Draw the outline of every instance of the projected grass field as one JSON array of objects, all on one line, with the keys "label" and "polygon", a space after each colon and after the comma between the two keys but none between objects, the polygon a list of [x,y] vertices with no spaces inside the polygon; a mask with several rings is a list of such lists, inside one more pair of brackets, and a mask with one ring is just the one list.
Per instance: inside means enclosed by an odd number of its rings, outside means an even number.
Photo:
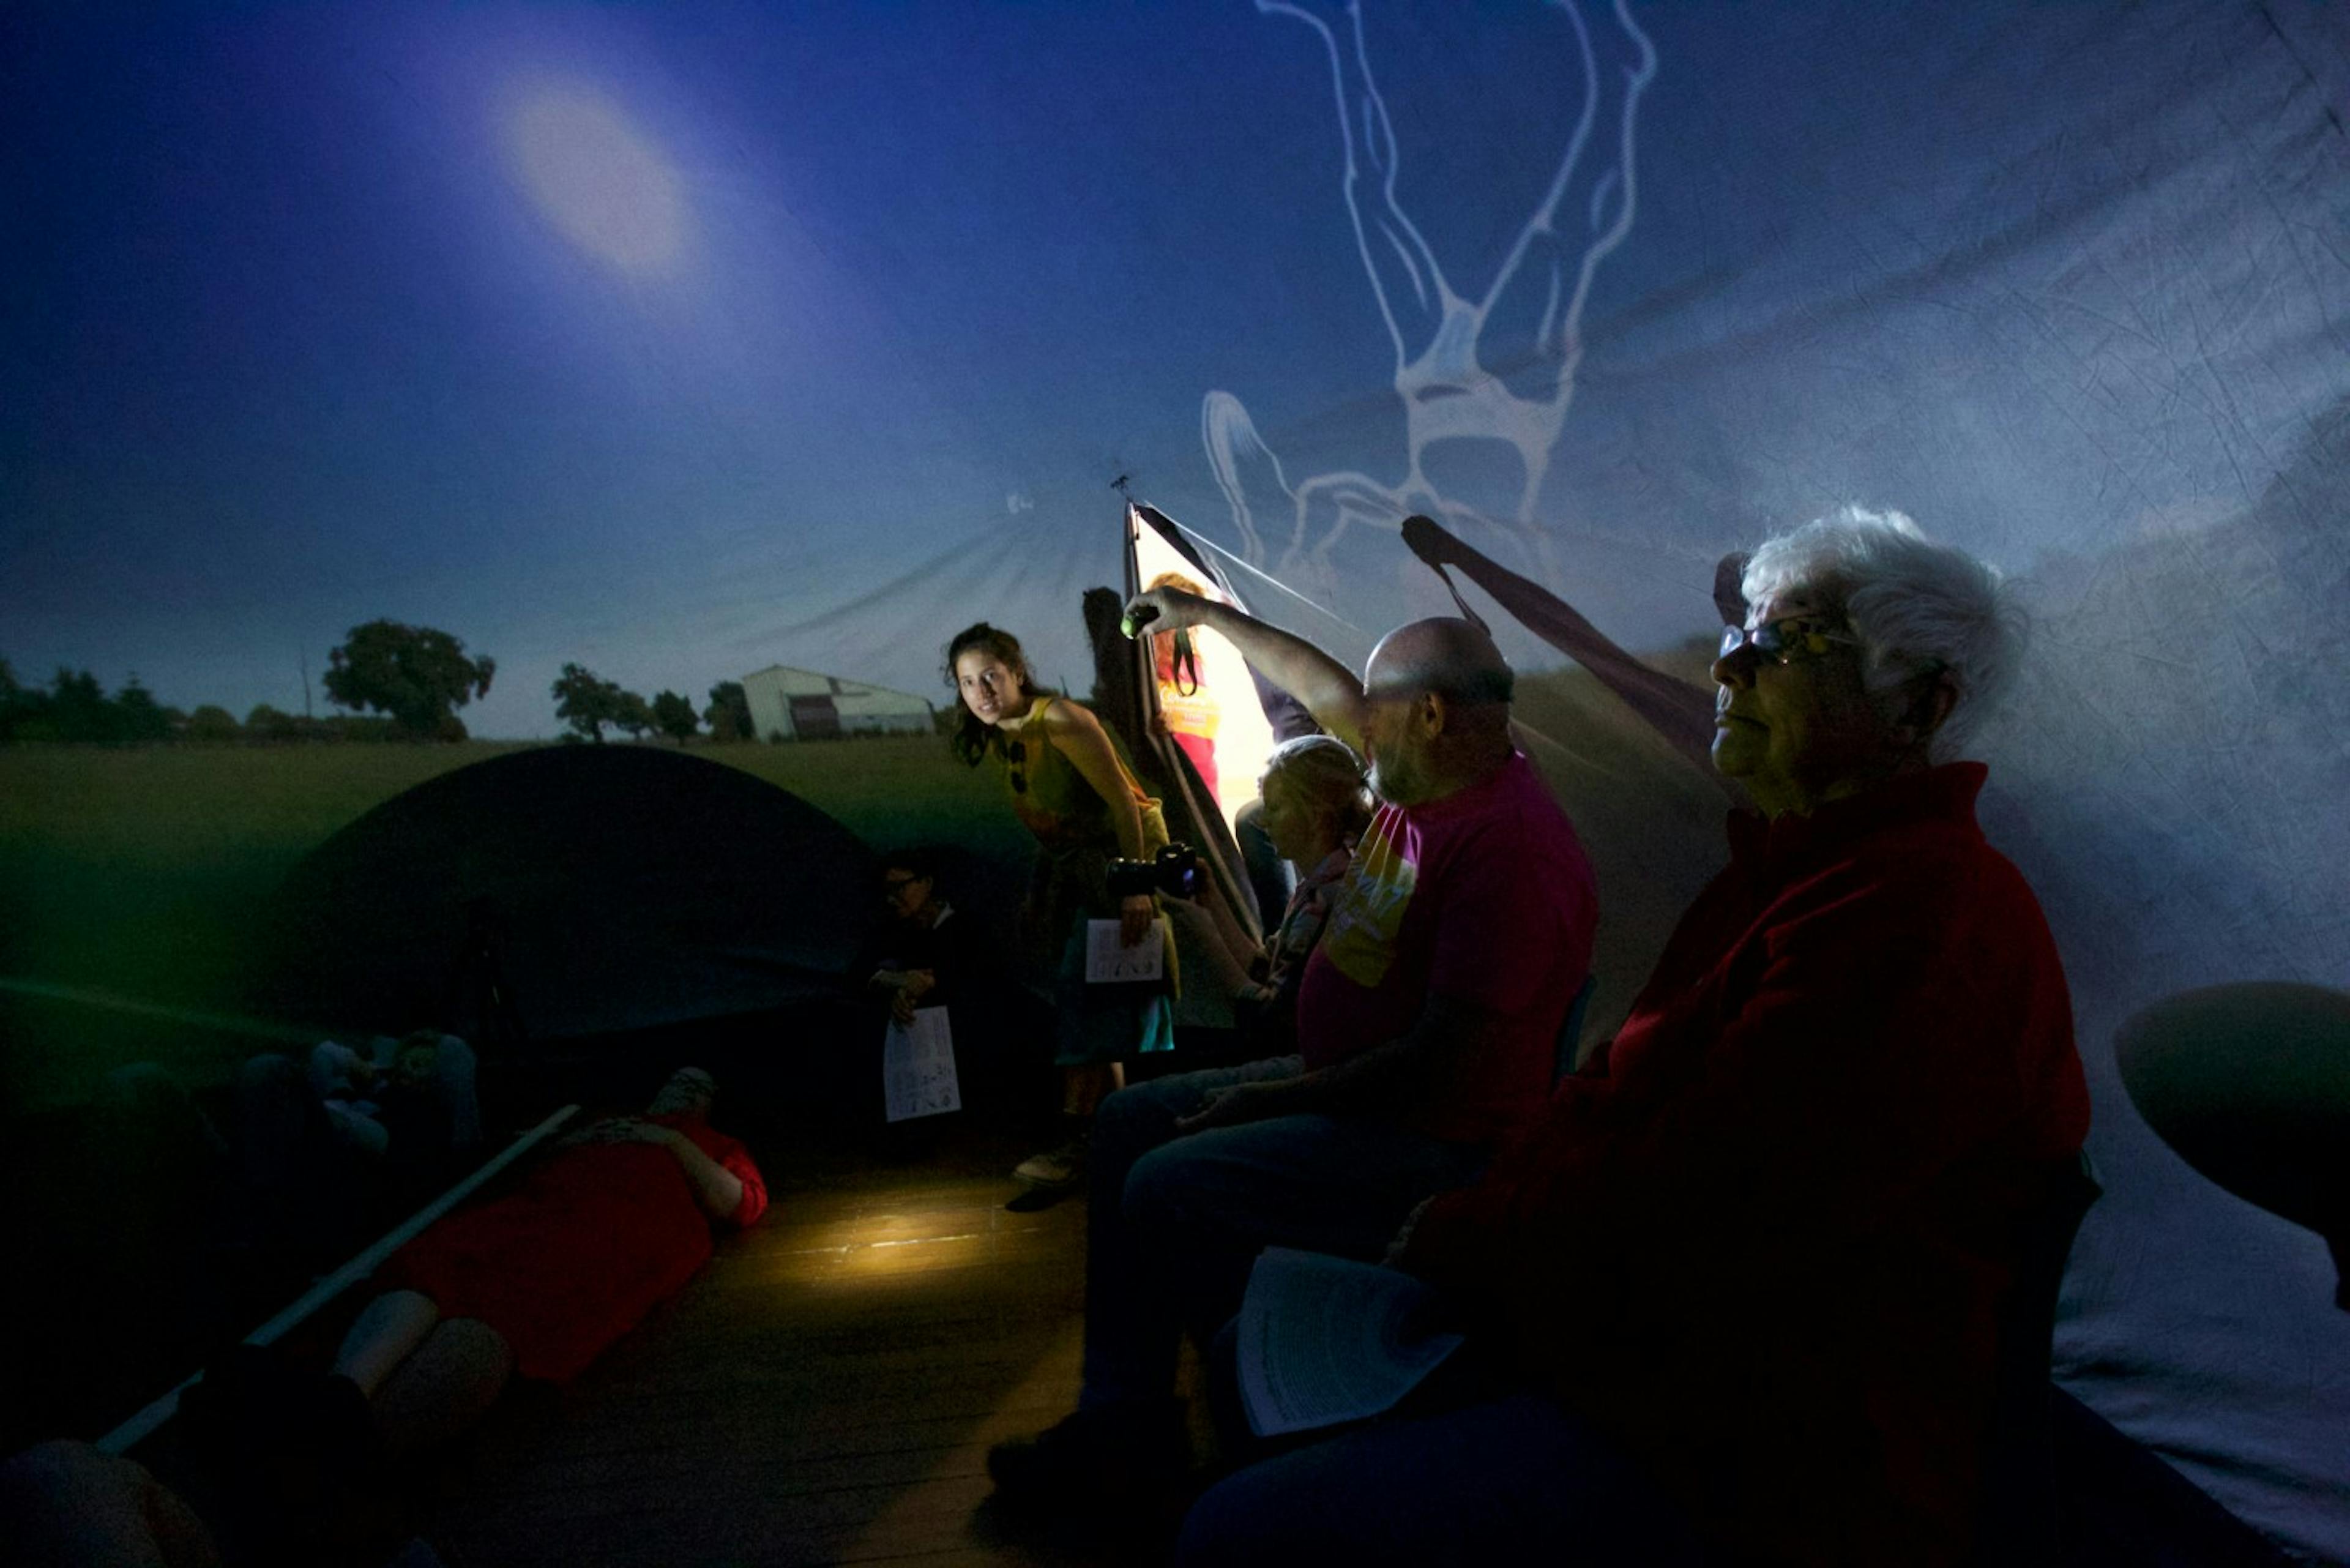
[{"label": "projected grass field", "polygon": [[[277,884],[304,854],[373,806],[437,774],[517,748],[484,741],[452,746],[365,745],[252,748],[0,748],[0,929],[7,942],[0,979],[73,991],[78,999],[0,989],[0,1018],[21,1046],[9,1054],[7,1087],[19,1103],[79,1099],[111,1066],[152,1056],[197,1079],[210,1079],[252,1046],[251,1036],[189,1016],[234,1010],[250,932]],[[1671,919],[1713,863],[1721,800],[1579,671],[1565,670],[1523,680],[1517,712],[1534,732],[1528,748],[1578,824],[1601,874],[1605,907],[1596,1026],[1620,1012]],[[940,738],[920,735],[827,743],[696,745],[690,754],[741,769],[810,800],[877,847],[919,842],[958,846],[1002,869],[1025,865],[1031,843],[1002,802],[992,772],[957,764]],[[163,1012],[99,1004],[92,994]]]},{"label": "projected grass field", "polygon": [[[312,747],[104,749],[25,747],[0,750],[0,930],[7,940],[0,976],[188,1012],[209,1013],[234,1006],[249,929],[283,877],[305,853],[370,808],[433,776],[517,748],[494,742],[449,746],[350,745]],[[918,840],[957,844],[995,860],[1024,857],[1026,837],[996,799],[994,781],[955,763],[939,739],[910,736],[834,744],[700,746],[691,754],[740,768],[811,800],[877,846]],[[203,1077],[204,1045],[154,1015],[15,993],[0,993],[0,1013],[23,1046],[10,1053],[11,1090],[34,1101],[79,1097],[108,1067],[155,1052]]]}]

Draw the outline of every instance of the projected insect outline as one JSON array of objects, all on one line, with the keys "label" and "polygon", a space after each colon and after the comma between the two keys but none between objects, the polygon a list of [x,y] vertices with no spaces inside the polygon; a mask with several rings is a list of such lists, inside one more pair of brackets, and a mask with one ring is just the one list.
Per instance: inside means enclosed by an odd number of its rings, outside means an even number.
[{"label": "projected insect outline", "polygon": [[[1357,470],[1317,474],[1292,486],[1239,397],[1222,389],[1206,394],[1202,410],[1202,441],[1251,564],[1266,567],[1279,513],[1289,513],[1289,533],[1271,567],[1326,596],[1336,584],[1330,556],[1350,528],[1359,524],[1391,530],[1415,510],[1513,544],[1543,577],[1556,578],[1536,506],[1574,395],[1582,350],[1581,318],[1597,267],[1627,236],[1638,213],[1634,151],[1637,107],[1656,69],[1656,49],[1619,0],[1598,29],[1571,0],[1553,0],[1571,26],[1582,74],[1583,105],[1557,171],[1481,297],[1467,299],[1451,285],[1428,240],[1398,199],[1399,151],[1387,104],[1372,75],[1360,4],[1346,5],[1344,27],[1290,0],[1257,0],[1259,12],[1297,19],[1319,33],[1330,62],[1345,155],[1343,192],[1357,243],[1395,352],[1394,385],[1406,414],[1408,472],[1392,486]],[[1498,440],[1516,450],[1523,478],[1513,511],[1501,518],[1444,493],[1427,473],[1427,453],[1437,442],[1463,438]],[[1532,355],[1555,371],[1547,393],[1525,397],[1479,359],[1479,346],[1504,294],[1533,281],[1545,289]],[[1378,182],[1375,201],[1362,194],[1367,177]],[[1581,222],[1579,246],[1567,226]]]}]

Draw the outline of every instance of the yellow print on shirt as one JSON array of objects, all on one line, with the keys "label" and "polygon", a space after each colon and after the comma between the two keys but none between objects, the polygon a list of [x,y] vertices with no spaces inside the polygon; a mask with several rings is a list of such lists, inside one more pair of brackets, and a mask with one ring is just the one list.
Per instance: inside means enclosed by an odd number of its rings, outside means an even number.
[{"label": "yellow print on shirt", "polygon": [[1342,883],[1323,937],[1322,950],[1333,965],[1353,981],[1368,989],[1382,983],[1395,953],[1397,935],[1417,880],[1417,868],[1403,854],[1389,834],[1395,821],[1378,824],[1357,851],[1349,874]]}]

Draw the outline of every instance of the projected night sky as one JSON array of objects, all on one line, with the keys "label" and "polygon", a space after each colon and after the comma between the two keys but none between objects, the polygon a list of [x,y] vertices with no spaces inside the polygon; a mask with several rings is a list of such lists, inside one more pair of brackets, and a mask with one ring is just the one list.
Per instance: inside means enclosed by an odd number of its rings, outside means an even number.
[{"label": "projected night sky", "polygon": [[[561,659],[580,659],[633,687],[688,690],[782,659],[931,691],[935,648],[963,619],[997,615],[1073,663],[1077,591],[1117,576],[1115,475],[1201,513],[1216,493],[1198,438],[1201,393],[1253,360],[1252,390],[1306,408],[1380,380],[1359,269],[1349,279],[1332,133],[1314,50],[1250,9],[1142,16],[1094,6],[910,9],[847,5],[724,10],[471,8],[401,17],[364,6],[150,15],[64,6],[16,26],[9,71],[9,295],[0,652],[33,679],[60,661],[143,679],[168,701],[300,707],[299,673],[356,621],[383,615],[445,627],[501,660],[494,693],[467,713],[477,734],[551,732],[546,682]],[[919,631],[775,635],[927,569]],[[1295,156],[1315,163],[1322,223],[1306,232],[1280,212]]]},{"label": "projected night sky", "polygon": [[[70,663],[115,684],[134,670],[169,703],[294,708],[345,628],[380,615],[445,628],[500,660],[494,691],[465,714],[478,735],[552,733],[548,680],[569,659],[637,689],[688,691],[781,660],[938,694],[936,647],[980,616],[1020,628],[1057,678],[1085,684],[1076,596],[1118,576],[1113,477],[1367,631],[1444,602],[1390,536],[1403,511],[1436,511],[1642,646],[1702,630],[1705,564],[1764,526],[1852,497],[1900,504],[2015,565],[2044,548],[2222,510],[2247,479],[2195,439],[2119,453],[2071,423],[2079,351],[2110,334],[2081,309],[2030,310],[2067,206],[2129,180],[2116,161],[2033,162],[2051,138],[2142,123],[2197,67],[2181,48],[2137,82],[2098,77],[2079,40],[2109,21],[2080,8],[1936,32],[1863,6],[1753,9],[1373,5],[1367,12],[1242,0],[1217,5],[372,6],[47,8],[13,21],[5,66],[8,292],[0,417],[0,653],[27,680]],[[1368,640],[1257,581],[1259,599],[1357,656]],[[1927,234],[1996,235],[1921,285]],[[1966,90],[1917,114],[1907,81],[1953,74]],[[2106,378],[2105,396],[2158,410],[2160,393]],[[2104,286],[2118,313],[2147,280],[2116,272]]]},{"label": "projected night sky", "polygon": [[567,237],[625,274],[658,280],[677,267],[686,244],[686,218],[678,173],[629,127],[620,111],[603,99],[576,87],[538,86],[517,93],[505,119],[509,155],[525,189],[547,219]]}]

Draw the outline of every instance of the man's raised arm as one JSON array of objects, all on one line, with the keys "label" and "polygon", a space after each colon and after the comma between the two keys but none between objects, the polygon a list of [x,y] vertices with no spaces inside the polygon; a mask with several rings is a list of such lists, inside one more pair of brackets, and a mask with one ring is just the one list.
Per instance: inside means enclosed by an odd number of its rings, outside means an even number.
[{"label": "man's raised arm", "polygon": [[1173,588],[1156,588],[1137,596],[1126,607],[1135,635],[1157,634],[1196,625],[1225,636],[1259,674],[1298,699],[1326,730],[1360,752],[1366,703],[1361,677],[1311,643],[1224,604]]}]

